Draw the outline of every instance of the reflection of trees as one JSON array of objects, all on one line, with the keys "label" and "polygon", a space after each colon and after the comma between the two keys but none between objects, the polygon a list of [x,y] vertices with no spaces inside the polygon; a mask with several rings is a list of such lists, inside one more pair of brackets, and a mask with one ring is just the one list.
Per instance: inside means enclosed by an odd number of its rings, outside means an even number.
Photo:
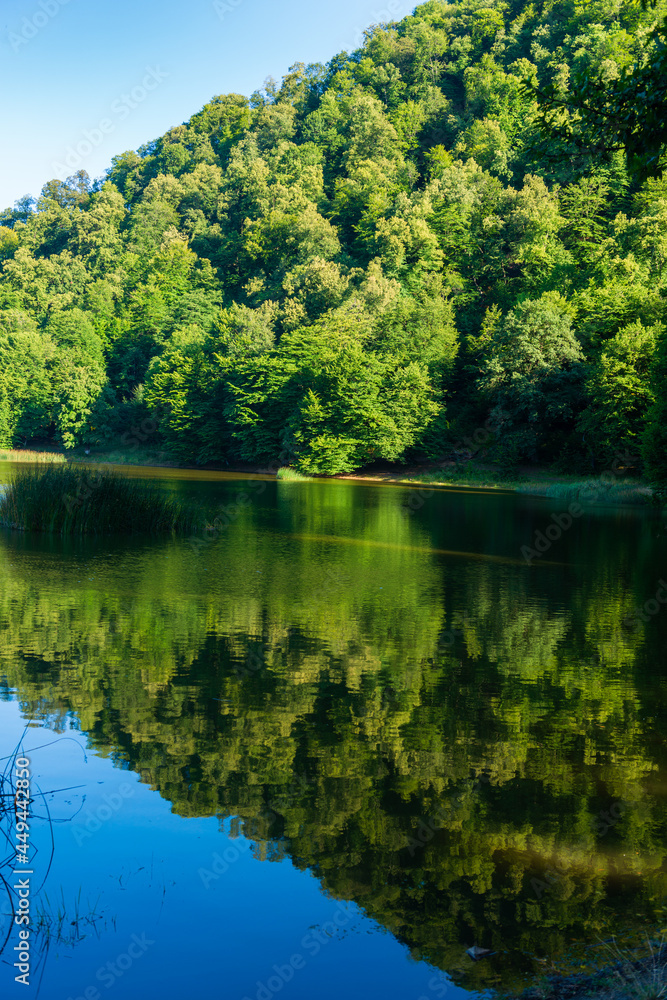
[{"label": "reflection of trees", "polygon": [[[548,569],[536,581],[511,561],[439,560],[429,550],[429,534],[388,494],[368,498],[360,512],[338,488],[322,492],[320,517],[280,500],[276,532],[248,508],[233,530],[196,556],[183,542],[152,543],[141,550],[91,548],[70,557],[31,550],[26,540],[7,540],[1,571],[2,669],[31,713],[75,713],[99,750],[128,762],[183,815],[230,815],[272,855],[287,853],[297,866],[313,868],[328,891],[357,901],[418,955],[448,970],[459,964],[463,945],[478,942],[510,954],[500,961],[508,981],[521,964],[520,952],[561,952],[572,936],[591,941],[606,927],[623,927],[643,911],[650,918],[665,888],[665,811],[655,790],[663,743],[653,736],[665,700],[650,670],[650,636],[623,631],[619,623],[638,598],[624,575],[601,563],[599,580],[565,585]],[[624,816],[601,837],[596,832],[598,812],[621,800],[627,805]],[[559,873],[539,900],[530,884],[547,867]],[[471,968],[472,984],[490,971],[484,964]],[[453,645],[441,641],[457,629]]]}]

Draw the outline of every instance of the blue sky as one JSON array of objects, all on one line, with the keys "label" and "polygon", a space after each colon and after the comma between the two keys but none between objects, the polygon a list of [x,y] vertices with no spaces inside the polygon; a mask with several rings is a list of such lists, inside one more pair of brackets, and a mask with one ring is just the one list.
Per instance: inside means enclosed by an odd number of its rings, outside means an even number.
[{"label": "blue sky", "polygon": [[45,181],[83,168],[93,177],[103,174],[113,155],[139,146],[187,119],[214,95],[227,92],[251,94],[270,74],[279,80],[293,62],[327,62],[335,53],[360,46],[362,29],[373,23],[401,18],[415,7],[411,0],[338,0],[324,4],[305,0],[49,0],[3,0],[0,9],[0,83],[4,97],[1,114],[0,210],[28,192],[37,197]]}]

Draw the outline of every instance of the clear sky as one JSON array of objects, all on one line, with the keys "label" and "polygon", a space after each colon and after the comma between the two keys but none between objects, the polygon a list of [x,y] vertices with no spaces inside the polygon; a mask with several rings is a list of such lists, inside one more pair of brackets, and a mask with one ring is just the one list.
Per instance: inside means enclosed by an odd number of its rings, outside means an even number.
[{"label": "clear sky", "polygon": [[103,174],[114,155],[139,146],[189,118],[214,95],[230,91],[250,95],[270,75],[279,80],[294,62],[325,62],[342,50],[352,51],[362,43],[362,30],[372,23],[400,19],[416,6],[411,0],[200,0],[0,0],[0,85],[4,95],[0,117],[0,210],[26,194],[38,195],[45,181],[84,169],[94,178]]}]

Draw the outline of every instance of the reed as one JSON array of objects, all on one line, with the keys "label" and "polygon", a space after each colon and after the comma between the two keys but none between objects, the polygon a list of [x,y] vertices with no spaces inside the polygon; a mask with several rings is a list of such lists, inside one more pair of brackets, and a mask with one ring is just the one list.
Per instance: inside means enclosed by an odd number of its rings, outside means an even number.
[{"label": "reed", "polygon": [[302,475],[295,469],[291,467],[282,467],[277,470],[276,477],[277,479],[283,481],[309,481],[310,477]]},{"label": "reed", "polygon": [[14,463],[54,463],[63,464],[67,460],[61,452],[2,449],[0,452],[0,462],[4,461]]},{"label": "reed", "polygon": [[38,469],[21,469],[16,472],[0,498],[0,524],[19,530],[43,532],[62,535],[136,533],[189,532],[198,528],[200,519],[195,512],[165,494],[152,484],[124,477],[118,473],[74,465],[53,465]]},{"label": "reed", "polygon": [[667,994],[667,946],[663,937],[659,942],[647,939],[646,948],[639,953],[635,950],[619,947],[615,941],[606,945],[607,953],[615,963],[613,970],[616,989],[613,993],[613,1000],[630,997],[634,1000],[662,1000]]}]

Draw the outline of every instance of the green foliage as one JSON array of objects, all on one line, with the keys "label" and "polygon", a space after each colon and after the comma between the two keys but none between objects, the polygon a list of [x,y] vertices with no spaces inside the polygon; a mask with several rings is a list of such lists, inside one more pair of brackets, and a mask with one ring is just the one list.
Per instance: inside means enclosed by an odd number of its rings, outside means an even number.
[{"label": "green foliage", "polygon": [[576,410],[580,392],[582,350],[572,331],[572,310],[558,292],[547,292],[537,300],[526,300],[515,307],[500,324],[489,323],[485,332],[484,356],[478,386],[496,412],[504,452],[517,460],[526,458],[533,459],[567,426]]},{"label": "green foliage", "polygon": [[370,336],[370,321],[364,313],[333,314],[316,325],[284,334],[277,348],[240,354],[229,350],[230,326],[223,326],[222,333],[207,339],[195,334],[175,336],[151,369],[145,397],[150,406],[166,410],[163,430],[176,449],[184,439],[199,461],[239,459],[255,462],[269,461],[285,449],[292,455],[300,471],[307,473],[346,472],[378,458],[399,459],[439,411],[437,395],[425,366],[389,352],[375,353],[364,348],[363,340]]},{"label": "green foliage", "polygon": [[12,257],[15,251],[20,246],[20,240],[19,235],[10,228],[5,226],[0,226],[0,262],[8,258]]},{"label": "green foliage", "polygon": [[[416,362],[405,362],[390,353],[383,356],[364,352],[359,343],[331,344],[324,329],[322,338],[314,341],[306,334],[308,342],[304,354],[312,352],[307,371],[301,374],[301,386],[305,389],[288,419],[288,433],[284,439],[291,445],[299,470],[309,474],[348,472],[378,459],[400,460],[439,411],[427,371]],[[301,343],[294,337],[289,347],[301,351]]]},{"label": "green foliage", "polygon": [[55,351],[55,347],[51,339],[38,333],[31,325],[31,321],[24,313],[10,312],[0,315],[0,446],[7,447],[41,436],[48,432],[51,422],[53,403],[53,382],[51,374]]},{"label": "green foliage", "polygon": [[613,338],[606,342],[605,349],[593,367],[584,389],[590,402],[579,418],[578,426],[591,453],[602,464],[606,464],[620,449],[637,456],[648,411],[656,400],[650,381],[650,371],[657,338],[663,333],[660,325],[647,329],[636,323],[624,328]]},{"label": "green foliage", "polygon": [[7,449],[0,451],[0,461],[4,461],[13,463],[20,462],[26,462],[32,464],[46,462],[64,463],[66,460],[64,455],[60,452],[40,451],[18,450]]},{"label": "green foliage", "polygon": [[452,368],[458,352],[458,335],[455,327],[453,309],[438,275],[414,296],[402,296],[389,308],[384,311],[378,322],[377,348],[383,352],[391,353],[408,361],[416,361],[427,365],[431,371],[438,374],[443,380]]},{"label": "green foliage", "polygon": [[664,17],[664,5],[660,2],[651,4],[663,18],[649,33],[639,33],[635,52],[610,51],[616,58],[599,59],[600,52],[585,52],[576,65],[571,80],[572,96],[562,95],[560,81],[536,90],[542,111],[542,129],[548,142],[554,135],[586,144],[598,154],[620,149],[625,151],[630,171],[642,179],[659,174],[662,168],[667,140],[667,21]]},{"label": "green foliage", "polygon": [[231,365],[215,353],[215,341],[205,337],[196,327],[173,334],[164,350],[152,363],[148,373],[144,396],[147,406],[162,413],[160,424],[165,440],[176,455],[202,462],[214,459],[225,461],[229,437],[224,428],[222,389],[224,389],[223,374]]},{"label": "green foliage", "polygon": [[291,467],[282,467],[277,470],[276,478],[281,481],[287,481],[300,482],[309,481],[309,477],[302,475],[295,469]]},{"label": "green foliage", "polygon": [[648,476],[655,485],[661,497],[667,498],[667,395],[664,390],[667,385],[667,336],[663,330],[658,340],[651,372],[651,386],[654,397],[654,402],[649,412],[644,433],[642,453]]},{"label": "green foliage", "polygon": [[[646,357],[617,357],[607,343],[633,324],[652,329],[665,320],[667,193],[659,169],[664,133],[665,0],[558,4],[428,0],[400,22],[371,28],[356,54],[339,53],[327,66],[294,64],[282,82],[269,81],[262,93],[217,95],[186,122],[138,150],[116,155],[104,181],[91,183],[85,172],[46,182],[37,202],[28,195],[0,214],[0,316],[26,316],[16,329],[0,325],[0,446],[40,438],[70,447],[124,435],[135,409],[160,404],[165,443],[183,461],[274,459],[286,447],[312,467],[328,472],[377,457],[447,453],[451,424],[463,430],[493,406],[505,430],[489,448],[507,464],[522,458],[555,461],[563,451],[580,466],[619,433],[630,442],[642,437],[651,392],[659,402],[665,387],[647,388]],[[393,428],[386,409],[393,399],[405,428]],[[357,315],[355,333],[341,317]],[[615,431],[602,430],[612,411]]]}]

